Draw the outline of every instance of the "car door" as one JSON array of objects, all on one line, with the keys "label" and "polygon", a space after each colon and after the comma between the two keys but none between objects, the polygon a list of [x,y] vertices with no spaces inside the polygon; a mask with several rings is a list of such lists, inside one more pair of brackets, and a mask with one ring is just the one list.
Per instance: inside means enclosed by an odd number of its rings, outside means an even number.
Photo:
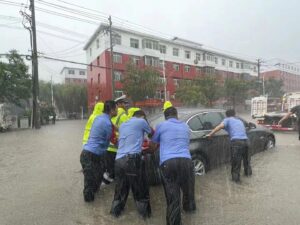
[{"label": "car door", "polygon": [[[222,129],[222,130],[218,132],[214,135],[211,138],[210,142],[208,142],[209,149],[208,150],[208,155],[210,162],[211,168],[216,167],[230,160],[230,142],[228,134],[225,130]],[[224,114],[221,112],[207,112],[200,115],[199,116],[200,120],[203,125],[203,130],[204,130],[208,133],[222,122],[224,118]]]}]

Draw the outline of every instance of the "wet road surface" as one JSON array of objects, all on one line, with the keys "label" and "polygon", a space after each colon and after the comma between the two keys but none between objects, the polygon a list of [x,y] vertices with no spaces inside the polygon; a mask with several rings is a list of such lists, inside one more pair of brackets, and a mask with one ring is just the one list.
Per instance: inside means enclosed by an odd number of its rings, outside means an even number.
[{"label": "wet road surface", "polygon": [[[95,202],[88,204],[84,202],[82,197],[83,177],[79,160],[81,149],[81,140],[85,121],[63,121],[53,125],[47,126],[38,131],[29,130],[0,133],[0,225],[62,225],[131,224],[135,225],[150,224],[165,224],[165,201],[162,186],[151,187],[152,217],[145,221],[138,216],[131,195],[130,195],[124,212],[120,218],[116,219],[110,216],[109,212],[113,195],[113,185],[102,188],[95,198]],[[193,214],[183,214],[183,221],[185,225],[201,224],[206,225],[280,225],[300,225],[300,144],[295,133],[276,133],[277,147],[273,149],[255,155],[252,159],[253,175],[250,179],[242,176],[242,185],[235,184],[230,181],[230,166],[226,165],[209,172],[204,177],[196,177],[196,195],[197,211]]]}]

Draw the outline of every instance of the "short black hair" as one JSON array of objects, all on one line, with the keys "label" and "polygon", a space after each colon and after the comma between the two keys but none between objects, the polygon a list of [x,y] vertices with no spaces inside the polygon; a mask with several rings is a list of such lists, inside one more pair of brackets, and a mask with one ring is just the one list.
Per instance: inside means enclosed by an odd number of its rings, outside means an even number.
[{"label": "short black hair", "polygon": [[108,114],[113,110],[115,110],[117,106],[116,105],[115,101],[111,100],[107,100],[107,102],[106,100],[104,104],[104,108],[103,112],[107,114]]},{"label": "short black hair", "polygon": [[177,109],[174,107],[171,107],[167,108],[164,112],[164,116],[166,120],[170,118],[177,118],[178,114]]},{"label": "short black hair", "polygon": [[235,110],[234,109],[230,109],[225,112],[227,118],[228,117],[234,117],[235,115]]},{"label": "short black hair", "polygon": [[136,117],[142,117],[142,116],[146,117],[146,115],[144,111],[143,110],[139,110],[135,112],[134,112],[133,116]]}]

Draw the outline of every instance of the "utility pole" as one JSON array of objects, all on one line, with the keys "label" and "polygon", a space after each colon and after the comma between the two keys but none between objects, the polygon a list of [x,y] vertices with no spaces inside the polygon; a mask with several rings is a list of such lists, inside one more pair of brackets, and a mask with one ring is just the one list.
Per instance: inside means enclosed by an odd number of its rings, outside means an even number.
[{"label": "utility pole", "polygon": [[114,70],[113,65],[114,67],[113,54],[113,45],[112,28],[112,20],[110,15],[108,19],[109,21],[109,28],[110,42],[110,46],[111,62],[111,71],[112,87],[112,99],[116,98],[115,97],[115,83],[114,74]]},{"label": "utility pole", "polygon": [[167,83],[165,71],[165,60],[163,60],[163,71],[164,85],[164,99],[166,103],[167,99],[167,86],[166,88],[167,84]]},{"label": "utility pole", "polygon": [[[261,76],[260,72],[262,60],[261,59],[257,59],[257,63],[258,73],[258,80],[260,81],[261,80]],[[262,77],[262,87],[263,91],[262,89],[263,95],[264,97],[265,93],[265,87],[264,74]]]},{"label": "utility pole", "polygon": [[39,99],[38,101],[39,93],[39,88],[38,69],[38,65],[37,48],[36,29],[35,17],[35,13],[34,0],[30,0],[31,20],[32,40],[32,64],[33,84],[33,125],[35,129],[40,129],[40,122],[39,103]]},{"label": "utility pole", "polygon": [[52,74],[51,77],[51,106],[54,107],[54,102],[53,89],[53,85]]}]

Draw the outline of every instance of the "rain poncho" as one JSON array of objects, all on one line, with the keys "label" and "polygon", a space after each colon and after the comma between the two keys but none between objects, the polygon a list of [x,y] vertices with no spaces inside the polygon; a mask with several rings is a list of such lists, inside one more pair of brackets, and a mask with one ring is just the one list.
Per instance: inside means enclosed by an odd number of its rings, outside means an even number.
[{"label": "rain poncho", "polygon": [[87,123],[86,124],[84,133],[83,138],[83,142],[82,140],[83,145],[87,143],[90,133],[91,128],[95,118],[103,113],[104,105],[104,103],[100,102],[96,104],[94,108],[93,112],[89,118]]}]

